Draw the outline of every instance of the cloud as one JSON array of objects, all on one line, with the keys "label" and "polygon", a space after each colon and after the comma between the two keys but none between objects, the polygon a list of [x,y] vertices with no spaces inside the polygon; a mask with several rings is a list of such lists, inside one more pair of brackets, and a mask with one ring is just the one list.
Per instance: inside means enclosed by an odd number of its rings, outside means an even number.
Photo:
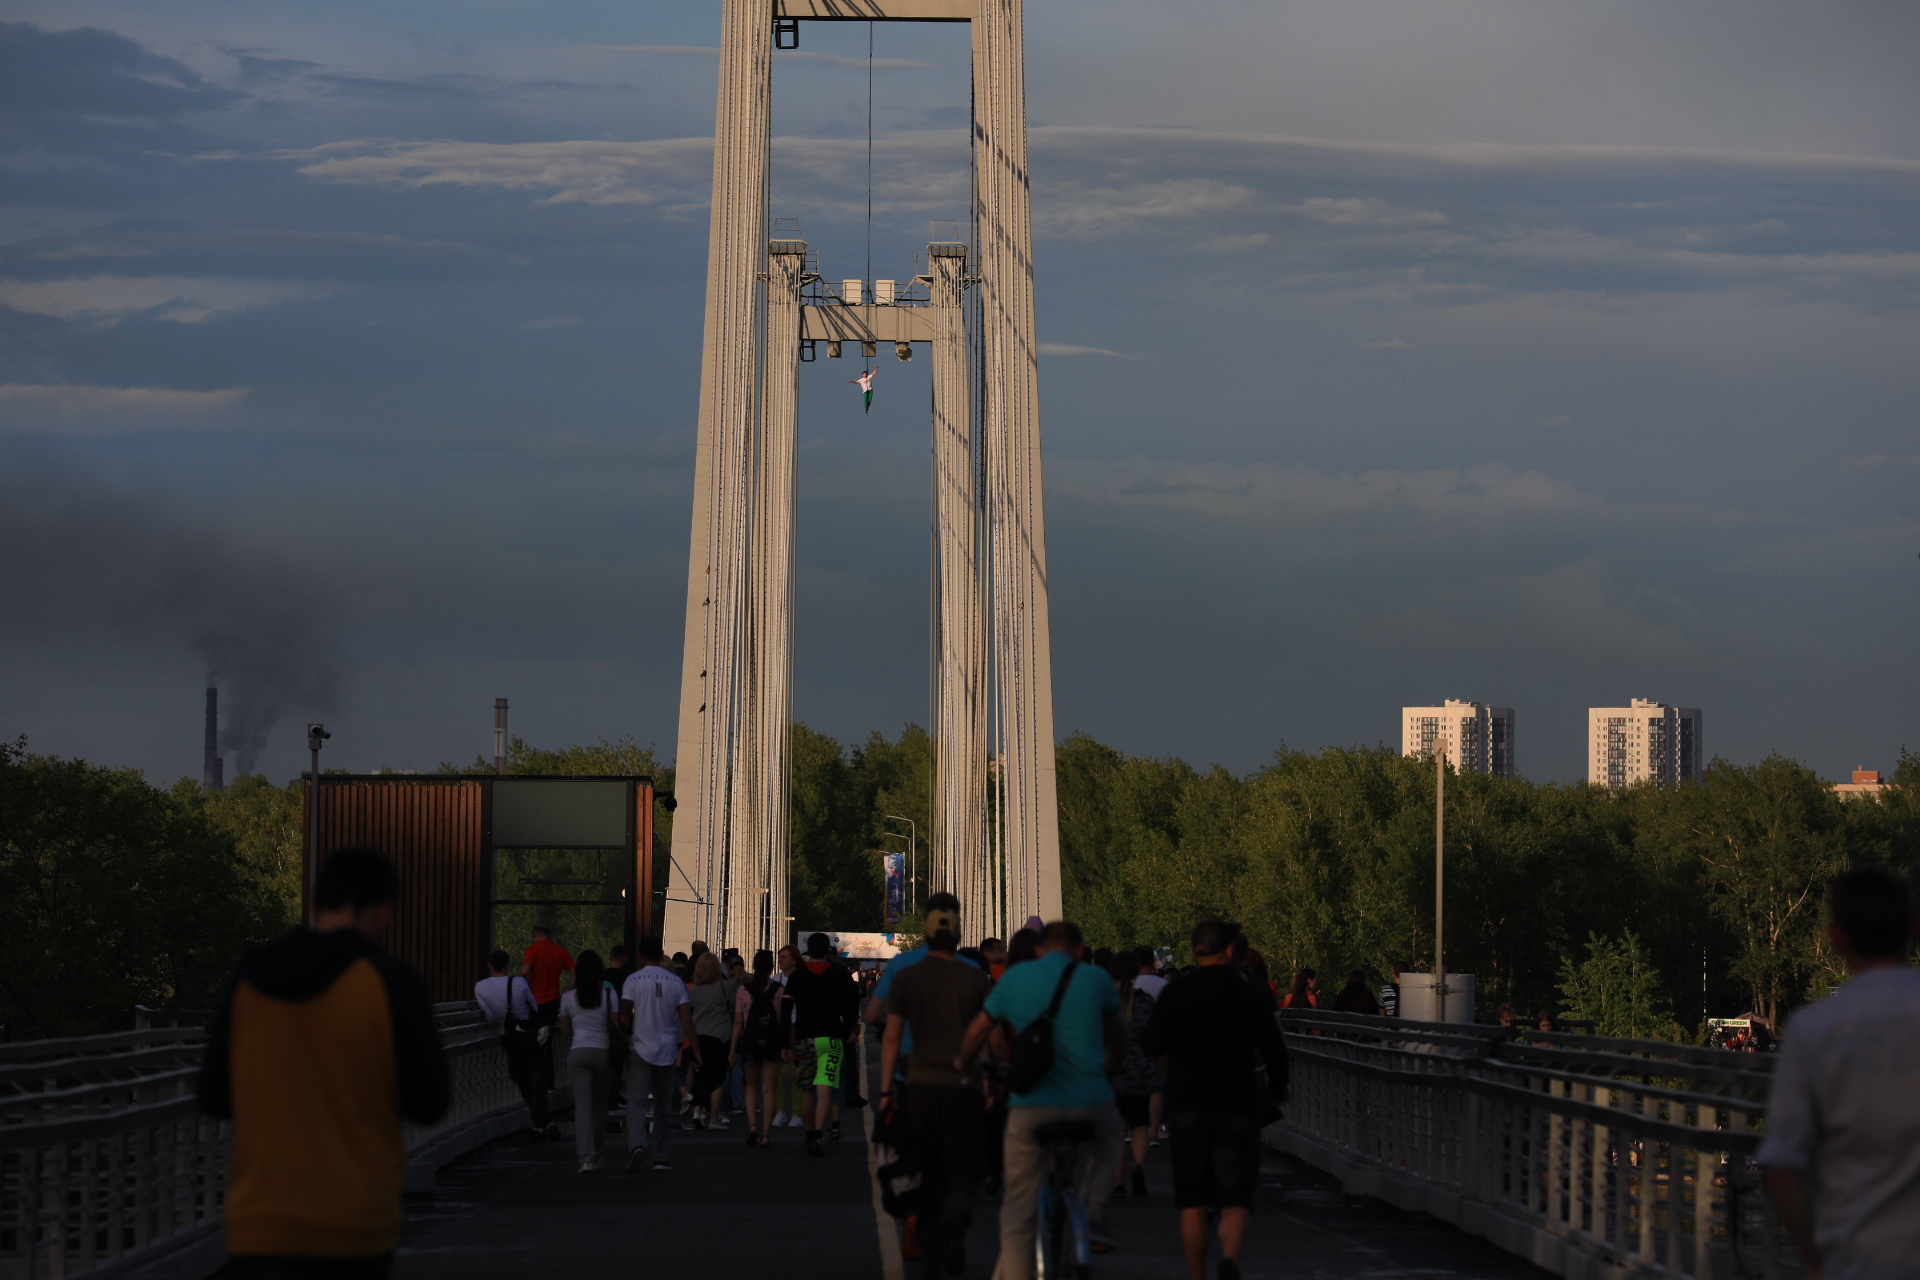
[{"label": "cloud", "polygon": [[1406,349],[1413,345],[1398,336],[1382,341],[1369,341],[1361,343],[1363,347],[1375,349]]},{"label": "cloud", "polygon": [[518,326],[522,331],[534,332],[571,327],[581,323],[581,318],[577,316],[562,316],[558,317],[544,317],[525,322]]},{"label": "cloud", "polygon": [[307,73],[302,83],[327,95],[389,101],[501,102],[548,98],[566,93],[637,93],[634,86],[551,79],[520,81],[467,72],[453,72],[404,77],[363,76],[334,73]]},{"label": "cloud", "polygon": [[1347,197],[1342,198],[1314,197],[1296,204],[1281,206],[1281,210],[1333,226],[1359,226],[1382,227],[1425,226],[1444,224],[1449,218],[1438,211],[1400,207],[1382,199]]},{"label": "cloud", "polygon": [[1123,359],[1136,359],[1137,357],[1105,348],[1042,342],[1038,344],[1038,353],[1043,356],[1069,357],[1090,355]]},{"label": "cloud", "polygon": [[[935,64],[903,58],[859,58],[801,50],[780,50],[773,53],[775,60],[811,61],[832,65],[865,69],[870,65],[877,70],[908,69],[931,69]],[[535,50],[529,52],[560,53],[571,52],[622,53],[718,57],[719,47],[659,44],[634,44],[630,45],[587,45]]]},{"label": "cloud", "polygon": [[1082,234],[1109,233],[1145,222],[1168,223],[1194,220],[1246,207],[1255,201],[1256,191],[1245,185],[1201,177],[1153,180],[1127,184],[1082,185],[1070,179],[1052,185],[1047,197],[1035,210],[1036,229],[1044,232]]},{"label": "cloud", "polygon": [[200,391],[153,387],[112,387],[77,384],[11,384],[0,384],[0,431],[96,435],[155,429],[202,428],[219,425],[224,412],[243,401],[249,393],[245,387]]},{"label": "cloud", "polygon": [[0,23],[0,116],[19,117],[73,115],[159,119],[229,107],[243,96],[235,91],[211,85],[183,63],[147,52],[143,46],[119,34],[87,26],[52,33],[30,23]]},{"label": "cloud", "polygon": [[0,304],[16,311],[111,326],[128,317],[154,311],[156,319],[191,325],[247,310],[289,301],[323,298],[338,291],[330,286],[303,282],[237,278],[131,277],[102,275],[81,279],[32,281],[0,279]]},{"label": "cloud", "polygon": [[1330,474],[1308,469],[1131,459],[1112,461],[1066,458],[1049,463],[1049,495],[1110,508],[1176,513],[1250,525],[1319,530],[1346,538],[1359,529],[1379,536],[1410,520],[1424,528],[1439,520],[1466,531],[1515,520],[1611,524],[1615,514],[1603,500],[1537,471],[1520,471],[1500,464],[1419,471],[1383,470]]},{"label": "cloud", "polygon": [[478,246],[456,241],[411,238],[390,234],[286,228],[269,228],[193,231],[153,231],[110,227],[91,229],[78,237],[48,236],[14,245],[28,261],[55,261],[91,258],[133,257],[200,252],[233,252],[258,255],[331,257],[444,257],[484,253]]},{"label": "cloud", "polygon": [[1571,426],[1573,420],[1570,415],[1561,414],[1545,420],[1540,425],[1551,427]]},{"label": "cloud", "polygon": [[1864,468],[1920,466],[1920,454],[1903,457],[1895,457],[1883,454],[1872,454],[1860,457],[1844,459],[1842,465],[1850,467],[1860,467]]},{"label": "cloud", "polygon": [[339,184],[421,188],[437,185],[543,193],[543,203],[663,205],[672,208],[702,208],[710,194],[712,140],[693,138],[639,142],[583,141],[500,143],[359,139],[270,153],[268,158],[293,162],[304,177]]}]

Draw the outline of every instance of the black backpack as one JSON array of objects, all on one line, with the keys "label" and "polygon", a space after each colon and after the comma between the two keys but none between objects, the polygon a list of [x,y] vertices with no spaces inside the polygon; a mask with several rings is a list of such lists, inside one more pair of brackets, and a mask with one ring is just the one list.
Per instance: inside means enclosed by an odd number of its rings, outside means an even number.
[{"label": "black backpack", "polygon": [[1056,1018],[1077,966],[1077,961],[1070,960],[1060,977],[1047,1009],[1018,1034],[1013,1044],[1009,1080],[1010,1092],[1022,1094],[1029,1093],[1039,1086],[1054,1065],[1055,1055],[1054,1035]]},{"label": "black backpack", "polygon": [[751,996],[744,1031],[744,1037],[756,1053],[763,1057],[775,1057],[785,1045],[785,1030],[781,1018],[780,1002],[781,986],[769,980],[763,990]]}]

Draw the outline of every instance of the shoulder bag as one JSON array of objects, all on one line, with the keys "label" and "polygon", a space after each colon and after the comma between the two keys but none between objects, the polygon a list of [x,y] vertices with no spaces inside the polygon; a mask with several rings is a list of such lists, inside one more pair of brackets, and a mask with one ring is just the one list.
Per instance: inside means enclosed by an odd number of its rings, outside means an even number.
[{"label": "shoulder bag", "polygon": [[1011,1092],[1021,1094],[1033,1092],[1052,1069],[1055,1059],[1055,1021],[1078,964],[1071,959],[1060,977],[1047,1008],[1024,1029],[1019,1032],[1012,1047],[1011,1066],[1008,1079]]}]

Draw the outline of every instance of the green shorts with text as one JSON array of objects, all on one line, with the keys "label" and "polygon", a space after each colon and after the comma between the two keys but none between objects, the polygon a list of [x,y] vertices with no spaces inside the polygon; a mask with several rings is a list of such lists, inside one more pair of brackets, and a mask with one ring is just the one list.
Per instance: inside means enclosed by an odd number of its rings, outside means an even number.
[{"label": "green shorts with text", "polygon": [[796,1047],[799,1052],[797,1072],[801,1087],[821,1086],[835,1088],[841,1087],[846,1051],[845,1040],[833,1037],[816,1037],[800,1041]]}]

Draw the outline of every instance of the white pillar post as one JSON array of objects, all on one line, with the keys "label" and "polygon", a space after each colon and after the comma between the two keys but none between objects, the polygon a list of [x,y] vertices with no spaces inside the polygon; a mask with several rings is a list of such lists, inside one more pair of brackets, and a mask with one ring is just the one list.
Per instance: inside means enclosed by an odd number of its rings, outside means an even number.
[{"label": "white pillar post", "polygon": [[1024,100],[1022,0],[978,0],[973,27],[974,136],[974,244],[978,255],[983,402],[979,411],[986,462],[986,519],[990,538],[995,734],[1003,762],[999,846],[1006,870],[1002,928],[1009,932],[1034,913],[1050,920],[1062,914],[1055,773],[1049,622],[1038,410],[1030,194]]},{"label": "white pillar post", "polygon": [[739,726],[742,633],[748,608],[749,577],[747,567],[761,296],[765,241],[771,82],[771,16],[764,0],[724,0],[719,64],[709,259],[675,789],[677,801],[663,935],[670,953],[701,937],[719,947],[722,934],[733,740]]}]

